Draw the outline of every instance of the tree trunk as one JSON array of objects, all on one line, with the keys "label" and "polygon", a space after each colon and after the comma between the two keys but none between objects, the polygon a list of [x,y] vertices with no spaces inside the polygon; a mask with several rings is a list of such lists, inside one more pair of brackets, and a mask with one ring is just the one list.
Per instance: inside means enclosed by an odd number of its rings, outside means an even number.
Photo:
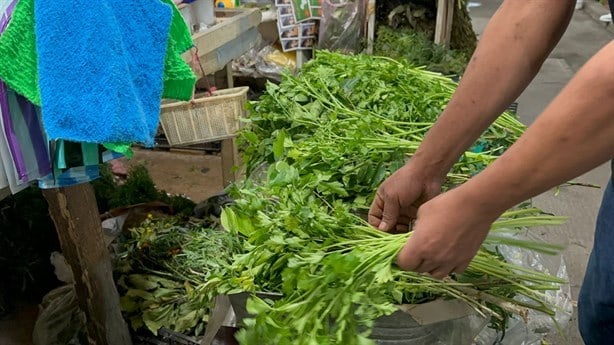
[{"label": "tree trunk", "polygon": [[88,183],[77,186],[46,190],[43,193],[49,204],[50,215],[54,221],[64,255],[72,269],[75,282],[75,288],[80,308],[85,315],[87,325],[88,339],[90,345],[130,345],[131,341],[127,325],[124,320],[121,313],[118,293],[116,289],[112,274],[112,263],[102,235],[102,230],[97,205],[92,186]]}]

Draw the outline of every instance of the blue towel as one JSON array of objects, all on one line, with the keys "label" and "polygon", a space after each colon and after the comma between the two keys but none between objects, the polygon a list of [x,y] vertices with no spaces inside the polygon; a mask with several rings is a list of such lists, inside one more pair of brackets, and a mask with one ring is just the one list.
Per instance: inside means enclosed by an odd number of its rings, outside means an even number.
[{"label": "blue towel", "polygon": [[35,28],[43,122],[50,140],[61,139],[80,142],[98,143],[121,142],[141,143],[152,147],[159,120],[161,98],[163,87],[163,70],[173,8],[159,0],[146,0],[122,2],[108,0],[88,1],[81,0],[69,1],[36,0],[35,5]]}]

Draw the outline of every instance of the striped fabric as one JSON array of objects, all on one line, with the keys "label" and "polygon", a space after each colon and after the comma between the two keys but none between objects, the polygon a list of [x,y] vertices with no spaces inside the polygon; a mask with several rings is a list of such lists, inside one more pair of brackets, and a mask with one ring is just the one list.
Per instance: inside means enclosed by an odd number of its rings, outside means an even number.
[{"label": "striped fabric", "polygon": [[[64,169],[59,168],[60,164],[55,164],[53,173],[43,178],[39,179],[38,184],[39,188],[44,189],[67,187],[90,182],[100,177],[98,161],[105,163],[115,159],[123,157],[121,154],[108,150],[100,152],[100,156],[96,156],[95,164],[82,166],[69,167],[70,165],[69,161],[63,158],[66,164]],[[64,143],[56,146],[56,152],[63,152],[60,156],[66,154]],[[80,158],[84,161],[89,158],[83,157]],[[97,149],[103,148],[100,145]]]},{"label": "striped fabric", "polygon": [[2,108],[2,119],[4,126],[4,133],[12,158],[14,162],[18,180],[22,183],[28,183],[47,175],[51,172],[51,163],[49,157],[47,141],[41,123],[41,118],[40,109],[32,104],[20,95],[16,94],[13,90],[9,89],[2,83],[0,83],[0,108]]}]

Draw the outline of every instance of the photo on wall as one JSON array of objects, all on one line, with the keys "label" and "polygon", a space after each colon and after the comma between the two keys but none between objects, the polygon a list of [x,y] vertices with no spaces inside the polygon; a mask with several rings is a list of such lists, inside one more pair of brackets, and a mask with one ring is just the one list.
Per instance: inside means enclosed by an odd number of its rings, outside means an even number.
[{"label": "photo on wall", "polygon": [[296,39],[283,39],[281,40],[283,51],[285,51],[285,52],[298,50],[300,47],[300,41],[297,37]]},{"label": "photo on wall", "polygon": [[297,23],[298,22],[302,22],[311,19],[312,16],[310,4],[310,0],[291,0],[294,14]]}]

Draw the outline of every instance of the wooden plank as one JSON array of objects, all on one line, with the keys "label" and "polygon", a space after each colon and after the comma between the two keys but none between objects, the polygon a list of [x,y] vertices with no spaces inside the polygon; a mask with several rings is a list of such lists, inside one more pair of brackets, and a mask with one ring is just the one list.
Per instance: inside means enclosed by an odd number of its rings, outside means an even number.
[{"label": "wooden plank", "polygon": [[[211,51],[207,53],[199,52],[199,58],[204,70],[206,74],[211,74],[223,69],[230,61],[239,57],[254,46],[258,36],[258,28],[251,28],[232,40],[227,42],[221,46],[215,51]],[[191,57],[190,53],[185,53],[183,57],[187,62]]]},{"label": "wooden plank", "polygon": [[447,46],[449,46],[450,39],[452,27],[454,7],[456,3],[456,0],[438,0],[437,7],[437,14],[435,32],[434,42],[437,44],[441,44]]},{"label": "wooden plank", "polygon": [[208,29],[202,32],[197,33],[192,36],[195,45],[199,52],[199,55],[204,55],[210,52],[214,52],[219,48],[228,42],[237,38],[243,33],[252,28],[256,28],[259,24],[261,20],[261,13],[259,9],[253,8],[252,9],[232,10],[216,10],[216,17],[229,18],[220,20],[219,23]]},{"label": "wooden plank", "polygon": [[104,241],[94,192],[91,184],[82,184],[75,186],[56,189],[44,190],[43,193],[49,204],[49,210],[56,227],[63,253],[72,269],[75,280],[75,288],[80,308],[84,313],[86,321],[89,345],[131,345],[131,340],[127,325],[124,320],[121,313],[118,294],[113,280],[111,260]]}]

